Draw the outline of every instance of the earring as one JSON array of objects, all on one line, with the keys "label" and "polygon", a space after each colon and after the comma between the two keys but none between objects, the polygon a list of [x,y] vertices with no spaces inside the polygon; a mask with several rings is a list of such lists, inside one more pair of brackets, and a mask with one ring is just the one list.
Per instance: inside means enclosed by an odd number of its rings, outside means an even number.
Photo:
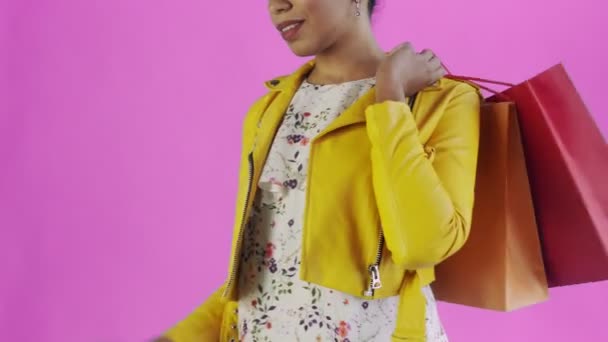
[{"label": "earring", "polygon": [[361,2],[361,0],[355,0],[356,4],[356,9],[355,16],[359,17],[361,14],[360,8]]}]

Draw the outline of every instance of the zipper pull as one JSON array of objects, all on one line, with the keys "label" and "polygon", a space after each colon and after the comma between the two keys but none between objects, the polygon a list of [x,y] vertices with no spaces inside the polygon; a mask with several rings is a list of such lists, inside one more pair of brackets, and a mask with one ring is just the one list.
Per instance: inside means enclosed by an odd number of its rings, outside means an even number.
[{"label": "zipper pull", "polygon": [[364,293],[365,296],[369,296],[369,297],[373,296],[376,289],[380,289],[382,286],[380,277],[379,266],[377,265],[371,265],[368,269],[370,277],[370,283],[368,288]]},{"label": "zipper pull", "polygon": [[380,289],[382,286],[380,276],[379,265],[371,265],[369,269],[370,274],[371,278],[371,288],[374,289]]}]

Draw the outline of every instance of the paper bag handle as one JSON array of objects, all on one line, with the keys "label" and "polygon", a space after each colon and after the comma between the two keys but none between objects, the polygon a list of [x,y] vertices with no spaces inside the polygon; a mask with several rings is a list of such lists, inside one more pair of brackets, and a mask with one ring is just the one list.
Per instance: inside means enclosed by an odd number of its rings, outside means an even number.
[{"label": "paper bag handle", "polygon": [[493,94],[502,100],[511,101],[507,96],[496,90],[481,84],[482,83],[510,87],[514,87],[515,85],[511,83],[492,80],[481,78],[466,76],[456,75],[452,74],[444,63],[442,63],[443,68],[445,69],[448,74],[445,76],[446,78],[465,82],[470,84],[476,87],[487,91]]}]

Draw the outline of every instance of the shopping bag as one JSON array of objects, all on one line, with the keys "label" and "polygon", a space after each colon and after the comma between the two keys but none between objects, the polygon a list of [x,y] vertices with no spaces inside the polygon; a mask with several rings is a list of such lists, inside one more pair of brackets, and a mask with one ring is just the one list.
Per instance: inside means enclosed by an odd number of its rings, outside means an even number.
[{"label": "shopping bag", "polygon": [[475,193],[475,202],[472,225],[467,242],[459,251],[436,267],[436,281],[431,285],[438,300],[475,307],[504,311],[509,311],[544,301],[548,296],[548,289],[527,172],[515,105],[510,102],[491,103],[487,102],[482,104],[481,111],[480,142]]},{"label": "shopping bag", "polygon": [[551,287],[599,281],[608,279],[608,171],[608,150],[606,142],[561,63],[518,85],[513,86],[503,92],[502,96],[492,98],[499,101],[506,97],[515,102],[517,107],[534,204],[542,245],[548,280]]}]

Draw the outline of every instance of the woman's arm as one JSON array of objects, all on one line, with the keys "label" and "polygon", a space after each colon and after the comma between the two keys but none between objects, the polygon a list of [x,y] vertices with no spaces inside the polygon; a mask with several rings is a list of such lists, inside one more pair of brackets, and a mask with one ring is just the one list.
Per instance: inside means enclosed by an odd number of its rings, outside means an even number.
[{"label": "woman's arm", "polygon": [[226,303],[221,297],[224,287],[222,286],[212,294],[208,299],[186,318],[179,322],[171,329],[164,333],[163,337],[155,342],[188,342],[211,341],[219,341],[222,321]]},{"label": "woman's arm", "polygon": [[479,138],[480,93],[471,86],[463,83],[455,86],[443,115],[425,146],[435,151],[432,162],[428,156],[419,138],[417,126],[409,107],[403,102],[387,101],[370,106],[366,112],[368,133],[372,146],[372,162],[373,184],[388,248],[392,253],[395,262],[414,270],[436,265],[457,251],[464,243],[468,236],[471,224]]},{"label": "woman's arm", "polygon": [[[223,317],[229,302],[222,299],[222,294],[225,287],[225,283],[209,297],[206,301],[187,317],[165,333],[160,339],[154,342],[183,342],[220,341],[221,328]],[[272,98],[267,94],[255,101],[249,110],[243,121],[242,130],[241,169],[247,165],[247,159],[255,133],[256,123],[265,108]]]},{"label": "woman's arm", "polygon": [[159,338],[158,338],[152,341],[153,342],[175,342],[170,339],[166,337],[161,337]]}]

